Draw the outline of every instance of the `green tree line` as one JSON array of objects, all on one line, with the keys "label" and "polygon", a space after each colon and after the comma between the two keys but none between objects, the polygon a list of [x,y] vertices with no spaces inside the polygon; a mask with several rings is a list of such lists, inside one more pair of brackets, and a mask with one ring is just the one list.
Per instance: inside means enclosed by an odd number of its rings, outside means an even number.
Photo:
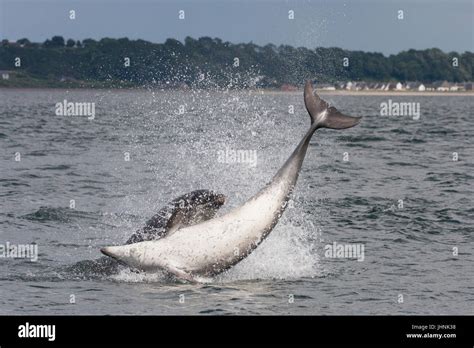
[{"label": "green tree line", "polygon": [[[309,77],[323,83],[339,81],[420,81],[426,83],[441,80],[456,82],[471,81],[474,68],[474,54],[470,52],[459,53],[453,52],[446,53],[437,48],[405,51],[387,57],[380,53],[351,51],[333,47],[312,49],[285,45],[277,46],[270,44],[261,46],[250,43],[233,44],[217,38],[202,37],[198,39],[188,37],[182,42],[171,38],[162,43],[154,43],[138,40],[104,38],[100,40],[86,39],[82,41],[66,40],[60,36],[56,36],[41,43],[32,43],[26,38],[13,43],[3,40],[0,45],[0,70],[18,70],[36,79],[52,80],[69,79],[84,81],[106,81],[138,86],[175,86],[181,84],[200,87],[276,87],[286,84],[299,85]],[[20,66],[15,66],[17,56],[21,59]]]}]

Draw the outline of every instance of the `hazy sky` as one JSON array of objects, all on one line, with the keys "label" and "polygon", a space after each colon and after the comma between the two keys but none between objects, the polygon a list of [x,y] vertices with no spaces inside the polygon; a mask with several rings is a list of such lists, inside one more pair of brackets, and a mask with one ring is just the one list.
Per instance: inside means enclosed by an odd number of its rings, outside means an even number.
[{"label": "hazy sky", "polygon": [[[206,36],[216,37],[235,43],[252,41],[257,44],[287,44],[312,48],[320,46],[327,47],[335,46],[353,50],[374,51],[389,54],[412,48],[420,49],[438,47],[445,51],[474,51],[473,33],[474,29],[474,0],[312,0],[187,0],[164,1],[160,0],[47,0],[0,0],[0,38],[13,41],[25,37],[36,42],[41,42],[54,35],[77,39],[110,37],[117,38],[121,37],[138,38],[154,42],[162,42],[167,38],[183,39],[187,36],[197,37]],[[70,20],[68,12],[72,9],[76,11],[76,20]],[[178,10],[185,10],[185,20],[178,20]],[[294,20],[288,20],[288,10],[294,10]],[[397,19],[399,9],[404,11],[404,20]]]}]

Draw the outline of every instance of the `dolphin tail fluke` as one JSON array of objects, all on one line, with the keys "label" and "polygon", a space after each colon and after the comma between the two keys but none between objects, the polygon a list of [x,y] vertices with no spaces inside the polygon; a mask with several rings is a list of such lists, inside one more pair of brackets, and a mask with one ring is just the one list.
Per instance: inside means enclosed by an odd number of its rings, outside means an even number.
[{"label": "dolphin tail fluke", "polygon": [[342,129],[350,128],[356,125],[360,122],[361,117],[354,117],[345,115],[341,113],[334,107],[329,107],[328,103],[320,98],[317,94],[314,93],[312,83],[311,81],[307,81],[304,90],[304,99],[306,108],[311,118],[312,127],[319,128]]},{"label": "dolphin tail fluke", "polygon": [[358,124],[362,117],[354,117],[345,115],[341,113],[334,107],[329,107],[326,117],[319,125],[319,128],[342,129],[350,128]]}]

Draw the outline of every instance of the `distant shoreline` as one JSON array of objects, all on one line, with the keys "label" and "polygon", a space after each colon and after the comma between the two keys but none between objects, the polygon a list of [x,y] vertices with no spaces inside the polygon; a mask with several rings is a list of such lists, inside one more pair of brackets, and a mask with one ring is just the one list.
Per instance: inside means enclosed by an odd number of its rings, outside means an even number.
[{"label": "distant shoreline", "polygon": [[[355,96],[366,96],[373,95],[382,96],[386,95],[409,96],[474,96],[474,90],[470,91],[454,92],[445,91],[447,92],[435,91],[424,91],[420,92],[416,91],[395,91],[397,90],[389,91],[367,90],[361,91],[339,90],[318,90],[316,87],[318,94],[325,95],[332,95]],[[290,92],[274,90],[265,90],[264,94],[265,93],[302,93],[303,90],[292,91]]]},{"label": "distant shoreline", "polygon": [[[449,91],[444,92],[438,91],[409,91],[405,90],[401,91],[394,90],[390,91],[366,90],[355,91],[347,90],[319,90],[315,87],[319,94],[324,95],[358,96],[474,96],[474,90],[457,92]],[[107,91],[108,90],[120,92],[140,91],[147,92],[174,92],[179,91],[183,92],[190,91],[193,89],[166,88],[168,89],[140,87],[126,87],[122,88],[108,87],[10,87],[0,86],[0,91],[6,91],[10,90],[15,91],[55,90],[60,91],[68,91],[75,90],[79,91],[96,90],[94,91],[101,90]],[[227,91],[232,92],[245,92],[255,94],[299,94],[304,93],[302,89],[291,91],[284,91],[277,89],[236,89]],[[226,90],[214,90],[221,92]],[[200,90],[207,90],[205,89],[197,89]]]}]

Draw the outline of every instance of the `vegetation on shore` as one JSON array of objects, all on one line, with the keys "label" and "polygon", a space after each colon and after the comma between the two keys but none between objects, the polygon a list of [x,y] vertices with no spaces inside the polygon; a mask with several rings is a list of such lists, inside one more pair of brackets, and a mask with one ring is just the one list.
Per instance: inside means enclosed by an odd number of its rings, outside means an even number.
[{"label": "vegetation on shore", "polygon": [[254,87],[267,88],[278,88],[284,84],[297,85],[310,78],[323,83],[332,83],[336,81],[420,81],[428,83],[440,80],[455,82],[471,81],[474,69],[474,52],[452,52],[446,53],[436,48],[421,50],[410,50],[386,57],[380,53],[343,50],[339,48],[310,48],[272,45],[259,46],[252,43],[234,44],[215,38],[204,37],[197,39],[188,37],[182,42],[170,38],[161,44],[138,40],[104,38],[99,41],[88,39],[82,41],[66,40],[58,35],[41,43],[33,43],[24,38],[14,43],[3,40],[0,45],[0,71],[8,71],[10,76],[4,80],[0,74],[0,87],[113,87],[117,88],[140,87],[159,87],[238,88]]}]

